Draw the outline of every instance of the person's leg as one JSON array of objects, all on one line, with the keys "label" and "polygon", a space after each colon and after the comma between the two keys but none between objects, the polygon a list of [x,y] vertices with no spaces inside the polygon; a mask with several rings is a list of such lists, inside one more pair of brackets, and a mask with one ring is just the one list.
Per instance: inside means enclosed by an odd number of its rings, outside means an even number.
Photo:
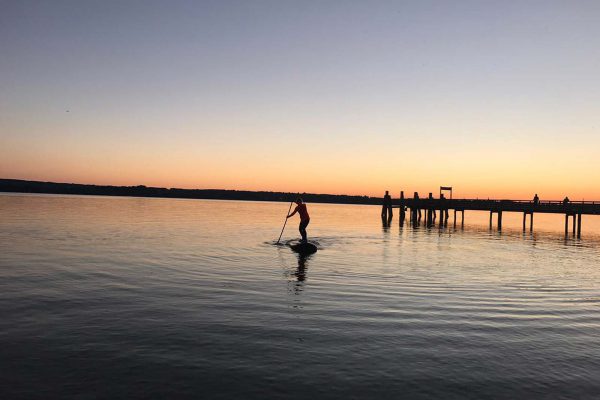
[{"label": "person's leg", "polygon": [[307,239],[307,234],[306,229],[309,224],[310,220],[310,219],[306,221],[304,226],[305,238],[305,242]]},{"label": "person's leg", "polygon": [[307,235],[306,228],[309,222],[309,220],[307,221],[301,221],[299,226],[299,230],[302,237],[302,241],[305,242],[307,241]]},{"label": "person's leg", "polygon": [[300,233],[302,238],[302,242],[305,242],[306,240],[306,231],[304,222],[300,222],[299,227],[299,231]]}]

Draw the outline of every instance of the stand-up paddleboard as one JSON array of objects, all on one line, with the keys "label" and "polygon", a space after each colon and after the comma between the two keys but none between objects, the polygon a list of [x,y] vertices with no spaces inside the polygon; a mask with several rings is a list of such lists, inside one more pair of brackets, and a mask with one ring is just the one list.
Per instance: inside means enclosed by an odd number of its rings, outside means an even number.
[{"label": "stand-up paddleboard", "polygon": [[289,245],[292,249],[294,251],[298,253],[308,255],[308,254],[312,254],[317,252],[317,246],[314,244],[310,242],[305,242],[305,243],[298,241],[294,241],[289,243]]}]

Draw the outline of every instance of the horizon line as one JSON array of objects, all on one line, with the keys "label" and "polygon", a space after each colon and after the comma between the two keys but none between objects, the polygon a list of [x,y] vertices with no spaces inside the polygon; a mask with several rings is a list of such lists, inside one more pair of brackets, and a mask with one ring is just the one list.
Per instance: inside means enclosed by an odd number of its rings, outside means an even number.
[{"label": "horizon line", "polygon": [[[300,192],[265,190],[236,189],[214,188],[196,188],[174,187],[148,186],[143,184],[131,185],[98,184],[94,183],[61,182],[51,181],[11,178],[0,178],[0,182],[3,181],[24,182],[45,184],[66,185],[75,185],[99,187],[114,188],[141,188],[163,190],[207,191],[237,192],[244,193],[269,193],[274,194],[297,195],[332,196],[371,199],[382,199],[384,196],[371,196],[363,194],[342,194],[322,193]],[[510,200],[527,201],[531,199],[514,199],[483,197],[478,196],[469,198],[461,198],[465,200]],[[544,201],[562,201],[562,199],[544,199]],[[405,195],[405,198],[409,199],[413,197]],[[410,193],[410,191],[398,191],[401,192]],[[416,193],[421,194],[418,190]],[[594,202],[595,200],[587,200]],[[391,190],[389,195],[392,195]]]}]

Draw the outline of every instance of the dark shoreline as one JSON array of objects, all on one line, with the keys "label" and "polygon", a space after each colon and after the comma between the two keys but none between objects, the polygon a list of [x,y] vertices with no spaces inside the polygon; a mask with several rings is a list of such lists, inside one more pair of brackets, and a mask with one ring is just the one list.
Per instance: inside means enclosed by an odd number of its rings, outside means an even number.
[{"label": "dark shoreline", "polygon": [[[117,196],[140,197],[174,198],[195,199],[235,200],[256,201],[269,201],[288,202],[294,200],[297,194],[293,193],[264,191],[248,191],[213,189],[190,189],[147,187],[143,185],[135,186],[112,186],[34,181],[11,179],[0,179],[0,192],[61,194]],[[302,197],[306,202],[315,203],[360,204],[373,205],[380,205],[383,199],[375,197],[302,193]]]}]

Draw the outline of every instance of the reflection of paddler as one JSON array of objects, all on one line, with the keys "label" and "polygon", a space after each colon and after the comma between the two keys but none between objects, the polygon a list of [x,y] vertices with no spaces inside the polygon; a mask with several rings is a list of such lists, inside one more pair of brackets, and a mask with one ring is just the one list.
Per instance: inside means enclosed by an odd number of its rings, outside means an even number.
[{"label": "reflection of paddler", "polygon": [[297,279],[293,283],[294,294],[300,295],[303,290],[304,285],[307,275],[306,271],[307,267],[306,263],[307,261],[307,257],[300,254],[298,257],[298,266],[296,270],[291,274]]},{"label": "reflection of paddler", "polygon": [[299,230],[302,237],[302,242],[305,243],[307,242],[307,235],[306,228],[310,222],[310,218],[307,209],[306,204],[304,204],[302,199],[300,197],[295,201],[297,205],[293,212],[286,217],[287,218],[291,217],[297,213],[300,215],[300,219]]},{"label": "reflection of paddler", "polygon": [[294,275],[296,276],[298,282],[302,282],[305,281],[306,277],[306,256],[302,255],[298,255],[298,267]]}]

